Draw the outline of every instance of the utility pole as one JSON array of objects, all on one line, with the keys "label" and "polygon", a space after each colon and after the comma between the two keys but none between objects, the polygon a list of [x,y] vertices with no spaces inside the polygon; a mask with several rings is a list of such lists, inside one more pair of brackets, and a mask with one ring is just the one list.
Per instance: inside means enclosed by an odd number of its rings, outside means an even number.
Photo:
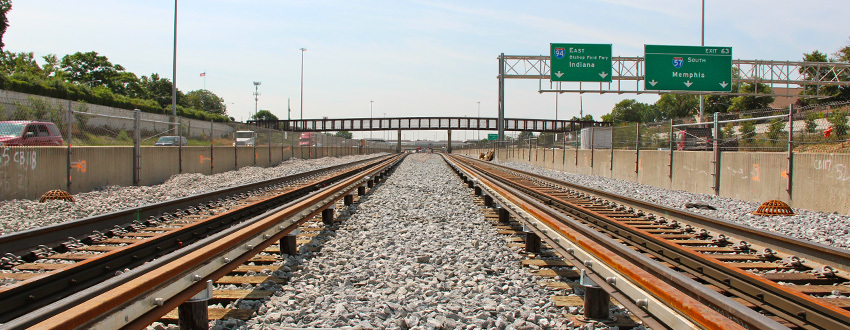
[{"label": "utility pole", "polygon": [[303,119],[303,91],[304,71],[304,52],[308,49],[304,48],[300,48],[301,52],[302,52],[301,57],[301,97],[300,104],[301,102],[300,109],[300,119]]},{"label": "utility pole", "polygon": [[258,91],[258,86],[261,85],[261,82],[255,81],[254,80],[253,84],[255,87],[255,91],[253,94],[255,97],[255,108],[254,117],[255,121],[257,119],[256,117],[258,110],[258,97],[260,94]]}]

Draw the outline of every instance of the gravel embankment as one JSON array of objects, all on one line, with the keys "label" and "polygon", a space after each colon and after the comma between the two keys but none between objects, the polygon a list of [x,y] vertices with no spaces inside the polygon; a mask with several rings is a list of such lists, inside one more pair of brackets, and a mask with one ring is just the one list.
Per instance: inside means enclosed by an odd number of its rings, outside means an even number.
[{"label": "gravel embankment", "polygon": [[163,184],[152,186],[133,186],[127,187],[111,186],[95,191],[73,195],[76,203],[70,203],[63,201],[47,201],[41,204],[36,200],[10,200],[0,202],[0,235],[31,229],[120,210],[216,190],[238,185],[261,181],[308,171],[377,156],[378,154],[361,156],[349,156],[334,158],[330,157],[310,160],[292,159],[270,168],[248,167],[233,171],[211,175],[193,173],[174,175]]},{"label": "gravel embankment", "polygon": [[389,178],[363,199],[352,216],[343,222],[318,254],[304,254],[303,269],[291,273],[293,279],[260,308],[258,315],[242,327],[252,329],[351,327],[360,328],[517,328],[521,329],[566,328],[562,309],[554,306],[549,297],[552,293],[536,283],[536,279],[520,266],[521,255],[507,247],[507,243],[485,219],[472,198],[470,191],[437,155],[414,154],[409,156]]},{"label": "gravel embankment", "polygon": [[[750,214],[757,209],[760,203],[750,202],[710,195],[691,193],[683,191],[672,190],[621,180],[602,177],[569,173],[545,169],[520,162],[496,162],[502,165],[593,188],[651,202],[670,207],[674,207],[744,225],[766,230],[839,248],[850,249],[850,216],[797,209],[793,210],[798,214],[794,216],[761,216]],[[699,202],[714,206],[716,210],[685,208],[687,202]]]}]

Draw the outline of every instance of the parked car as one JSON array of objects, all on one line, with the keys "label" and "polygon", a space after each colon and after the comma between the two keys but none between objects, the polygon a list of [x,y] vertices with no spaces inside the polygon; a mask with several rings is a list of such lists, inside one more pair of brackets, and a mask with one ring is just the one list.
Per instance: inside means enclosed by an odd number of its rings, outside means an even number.
[{"label": "parked car", "polygon": [[63,146],[64,142],[59,130],[56,125],[50,122],[30,121],[0,121],[0,146]]},{"label": "parked car", "polygon": [[185,137],[179,136],[162,136],[156,141],[154,145],[157,146],[177,146],[179,140],[179,144],[185,146],[187,145],[187,140]]}]

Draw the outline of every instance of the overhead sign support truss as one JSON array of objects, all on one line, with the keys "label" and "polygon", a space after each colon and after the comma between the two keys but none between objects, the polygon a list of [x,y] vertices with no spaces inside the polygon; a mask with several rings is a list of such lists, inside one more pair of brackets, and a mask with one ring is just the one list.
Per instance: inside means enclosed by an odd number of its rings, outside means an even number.
[{"label": "overhead sign support truss", "polygon": [[[736,96],[754,95],[758,92],[748,93],[740,91],[741,84],[737,84],[739,89],[731,92],[679,91],[649,90],[644,89],[645,71],[645,59],[641,57],[612,57],[612,82],[550,82],[551,65],[549,56],[532,56],[502,55],[500,73],[505,72],[498,78],[511,79],[537,79],[539,83],[539,92],[571,93],[662,94],[698,94],[705,95],[718,94]],[[826,97],[819,95],[797,95],[795,88],[814,86],[816,91],[825,86],[850,86],[850,81],[839,80],[843,76],[850,76],[850,63],[832,62],[803,62],[756,60],[732,60],[732,66],[737,75],[732,77],[732,83],[760,83],[770,86],[772,92],[768,94],[758,94],[758,96],[802,97]],[[775,88],[782,88],[786,93],[777,93]],[[809,73],[813,79],[808,79],[805,73]]]}]

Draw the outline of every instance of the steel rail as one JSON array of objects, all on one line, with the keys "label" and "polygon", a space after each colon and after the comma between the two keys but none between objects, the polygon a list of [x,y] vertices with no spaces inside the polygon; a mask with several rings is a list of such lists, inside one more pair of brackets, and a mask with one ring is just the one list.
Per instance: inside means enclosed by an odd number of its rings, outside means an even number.
[{"label": "steel rail", "polygon": [[44,245],[52,247],[67,241],[69,237],[81,239],[95,231],[111,228],[115,226],[125,226],[135,221],[141,221],[152,216],[156,217],[182,209],[192,207],[205,202],[253,191],[260,188],[285,182],[305,178],[319,173],[373,161],[384,156],[379,156],[354,162],[332,166],[280,178],[272,179],[218,190],[198,195],[190,196],[142,206],[48,226],[8,234],[0,236],[0,255],[11,253],[20,256],[27,254],[38,245]]},{"label": "steel rail", "polygon": [[[309,185],[263,201],[257,202],[214,216],[190,226],[175,230],[154,238],[142,240],[123,249],[105,253],[101,256],[80,262],[71,267],[59,270],[21,282],[9,287],[0,288],[0,322],[4,322],[103,281],[115,275],[116,271],[137,267],[151,260],[186,246],[212,233],[227,227],[242,219],[248,218],[270,208],[305,195],[318,188],[314,185]],[[365,163],[359,163],[358,167],[322,180],[317,185],[326,185],[355,173],[363,171],[365,167],[373,166],[388,156]]]},{"label": "steel rail", "polygon": [[[782,316],[787,320],[800,326],[813,325],[823,328],[850,328],[850,313],[831,304],[823,302],[795,290],[729,265],[712,257],[669,242],[643,230],[614,220],[604,215],[563,200],[556,201],[566,206],[572,214],[629,240],[686,269],[690,269],[693,274],[710,279],[709,283],[728,288],[742,297],[749,297],[749,301],[764,309]],[[538,175],[537,179],[551,183],[555,181]],[[523,173],[514,169],[509,169],[510,172]]]},{"label": "steel rail", "polygon": [[563,181],[497,164],[488,163],[488,165],[521,174],[525,176],[587,193],[591,195],[616,202],[635,209],[639,209],[674,220],[687,223],[709,230],[728,234],[734,237],[762,246],[820,263],[829,265],[837,269],[850,272],[850,251],[792,237],[761,229],[750,227],[703,215],[683,210],[650,203],[637,199]]},{"label": "steel rail", "polygon": [[402,159],[404,155],[397,155],[368,170],[255,218],[209,238],[185,251],[179,257],[156,260],[143,269],[135,270],[107,288],[98,289],[98,295],[70,304],[66,302],[65,309],[46,319],[41,319],[31,327],[41,329],[97,328],[108,329],[127,328],[138,329],[143,328],[202,290],[208,281],[217,279],[275,242],[307,220],[368,181],[377,173],[386,172]]},{"label": "steel rail", "polygon": [[615,241],[572,220],[556,210],[527,196],[518,190],[497,182],[497,178],[465,165],[469,171],[475,173],[479,184],[487,186],[516,206],[533,215],[547,226],[614,269],[626,280],[636,284],[693,322],[707,329],[744,329],[735,321],[712,308],[726,307],[724,311],[741,322],[759,328],[768,328],[778,326],[778,323],[747,309],[739,304],[725,299],[709,306],[704,303],[718,293],[706,289],[703,285],[690,288],[700,294],[693,297],[676,286],[667,283],[668,279],[683,281],[680,274],[673,272]]}]

